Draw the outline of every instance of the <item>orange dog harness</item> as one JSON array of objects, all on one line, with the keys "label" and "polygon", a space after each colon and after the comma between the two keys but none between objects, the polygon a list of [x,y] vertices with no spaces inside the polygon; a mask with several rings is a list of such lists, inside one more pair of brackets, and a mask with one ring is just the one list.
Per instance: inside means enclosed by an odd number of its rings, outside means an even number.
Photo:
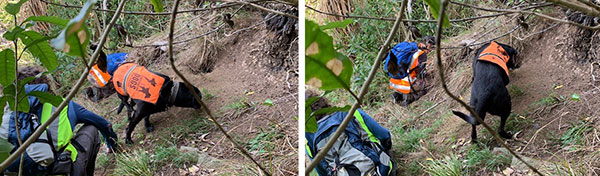
[{"label": "orange dog harness", "polygon": [[90,69],[89,74],[92,75],[98,86],[103,87],[105,87],[106,84],[110,82],[111,76],[109,73],[101,71],[98,67],[98,65],[96,64]]},{"label": "orange dog harness", "polygon": [[389,83],[389,88],[394,90],[397,92],[405,94],[409,94],[411,91],[411,83],[415,83],[418,70],[417,65],[418,67],[419,63],[418,58],[423,54],[427,52],[423,50],[419,50],[415,53],[414,53],[411,59],[411,62],[407,71],[410,71],[409,75],[401,79],[398,79],[390,78]]},{"label": "orange dog harness", "polygon": [[140,100],[155,104],[157,101],[163,84],[165,80],[164,78],[158,75],[151,72],[144,67],[138,65],[134,63],[125,63],[120,66],[117,69],[114,73],[113,82],[115,88],[119,94]]},{"label": "orange dog harness", "polygon": [[506,64],[509,60],[510,57],[508,55],[504,49],[499,45],[496,42],[492,41],[489,46],[484,49],[480,54],[477,60],[481,60],[491,62],[501,67],[506,73],[508,77],[509,74],[508,69]]}]

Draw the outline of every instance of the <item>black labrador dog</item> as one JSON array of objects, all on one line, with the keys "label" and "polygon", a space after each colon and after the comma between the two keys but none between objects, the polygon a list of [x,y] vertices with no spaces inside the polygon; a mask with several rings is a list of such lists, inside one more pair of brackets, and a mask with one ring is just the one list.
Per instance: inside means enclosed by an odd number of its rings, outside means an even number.
[{"label": "black labrador dog", "polygon": [[[479,116],[484,120],[487,111],[489,114],[500,116],[501,120],[498,132],[501,137],[508,139],[512,138],[512,135],[504,130],[505,123],[511,112],[511,99],[508,91],[505,86],[509,83],[509,77],[506,70],[494,63],[480,60],[478,59],[484,55],[489,55],[488,53],[480,54],[492,43],[488,43],[479,48],[472,64],[473,72],[473,80],[471,92],[470,105]],[[507,45],[495,42],[505,51],[501,53],[505,58],[506,56],[510,59],[506,63],[506,68],[518,68],[516,60],[517,50]],[[476,126],[480,124],[473,116],[470,116],[458,111],[451,111],[456,115],[472,125],[472,143],[477,143],[477,137]],[[495,53],[490,55],[497,57]]]},{"label": "black labrador dog", "polygon": [[[126,144],[134,144],[131,135],[138,123],[144,118],[144,124],[148,133],[154,130],[149,120],[150,115],[156,113],[166,111],[168,107],[188,107],[198,109],[202,106],[196,100],[191,92],[183,82],[173,82],[168,76],[151,71],[149,71],[165,79],[160,91],[158,99],[155,104],[144,101],[131,98],[128,96],[117,93],[118,97],[122,100],[118,108],[117,114],[120,114],[124,106],[127,107],[128,125],[126,129]],[[107,60],[106,56],[101,50],[100,57],[97,62],[99,69],[106,72]],[[194,91],[202,98],[199,88],[193,87]],[[114,85],[110,87],[114,89]],[[137,106],[134,110],[133,106]],[[93,46],[92,49],[96,49]]]}]

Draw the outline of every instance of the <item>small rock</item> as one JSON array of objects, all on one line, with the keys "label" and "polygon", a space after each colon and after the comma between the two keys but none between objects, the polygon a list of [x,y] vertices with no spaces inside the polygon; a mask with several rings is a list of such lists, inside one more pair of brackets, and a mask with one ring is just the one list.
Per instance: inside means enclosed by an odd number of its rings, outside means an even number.
[{"label": "small rock", "polygon": [[187,153],[187,152],[198,153],[199,151],[199,149],[193,147],[181,146],[179,149],[179,151]]},{"label": "small rock", "polygon": [[189,168],[188,169],[189,172],[193,174],[198,172],[198,171],[201,169],[194,165]]},{"label": "small rock", "polygon": [[464,46],[471,44],[475,42],[475,40],[469,39],[464,39],[466,40],[462,40],[459,44],[459,45]]},{"label": "small rock", "polygon": [[505,176],[510,176],[514,171],[512,168],[508,167],[502,172]]}]

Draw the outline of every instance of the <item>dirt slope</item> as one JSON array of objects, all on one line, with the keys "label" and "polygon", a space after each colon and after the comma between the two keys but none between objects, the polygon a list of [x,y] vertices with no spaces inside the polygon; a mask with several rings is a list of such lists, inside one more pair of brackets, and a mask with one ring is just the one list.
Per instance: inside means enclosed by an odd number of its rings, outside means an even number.
[{"label": "dirt slope", "polygon": [[[297,173],[297,123],[294,119],[297,115],[297,89],[298,85],[297,56],[297,43],[280,41],[280,35],[265,28],[262,18],[253,12],[238,18],[232,18],[235,23],[234,28],[227,28],[211,36],[184,44],[175,46],[176,65],[190,81],[202,91],[204,101],[227,132],[249,150],[258,161],[268,168],[274,175],[293,175]],[[258,170],[252,163],[241,155],[207,118],[205,114],[197,114],[191,109],[173,107],[166,112],[151,115],[151,122],[155,128],[155,132],[147,133],[140,122],[133,136],[136,145],[126,146],[127,151],[140,150],[152,152],[160,145],[174,145],[178,148],[195,148],[199,154],[197,164],[186,165],[179,168],[171,164],[156,169],[157,175],[186,175],[257,174]],[[167,75],[177,81],[181,81],[171,69],[164,53],[157,48],[146,48],[129,51],[139,56],[151,56],[152,58],[136,58],[138,62],[145,64],[153,70]],[[182,38],[198,35],[215,27],[211,25],[201,26],[181,33]],[[125,116],[108,113],[107,117],[119,124],[117,130],[120,136],[124,135]],[[105,109],[116,106],[116,96],[114,95],[100,103],[106,105]],[[103,168],[97,168],[97,174],[106,174],[116,167],[113,163]],[[141,41],[145,44],[149,42],[160,42],[167,34],[160,34],[152,38]],[[78,98],[92,106],[91,102]]]},{"label": "dirt slope", "polygon": [[[524,156],[533,158],[539,162],[566,171],[587,175],[593,175],[599,173],[600,160],[596,157],[600,140],[597,135],[600,100],[599,82],[592,82],[592,74],[599,76],[598,68],[592,73],[590,69],[591,63],[600,61],[598,57],[599,34],[565,24],[560,24],[540,34],[530,36],[522,40],[518,39],[550,27],[556,23],[542,20],[531,20],[529,30],[522,29],[498,40],[513,46],[519,50],[520,68],[511,71],[510,76],[511,83],[507,87],[511,94],[513,112],[509,120],[507,127],[513,134],[517,133],[516,139],[508,140],[509,146]],[[423,174],[431,159],[435,160],[454,155],[464,160],[462,168],[471,166],[464,163],[473,159],[468,156],[472,150],[469,144],[471,127],[461,119],[450,114],[451,109],[467,112],[456,103],[450,100],[440,87],[435,68],[435,53],[429,56],[428,71],[434,78],[428,81],[434,85],[430,92],[418,101],[405,108],[395,105],[390,99],[381,108],[373,109],[375,117],[391,130],[395,145],[396,157],[401,166],[401,174]],[[444,50],[442,54],[444,61],[449,89],[468,103],[472,76],[471,61],[478,46],[469,51],[459,50]],[[512,29],[515,25],[511,17],[503,17],[493,21],[507,23],[502,25],[490,25],[486,22],[475,23],[471,29],[458,36],[444,40],[445,46],[453,46],[458,43],[476,40],[480,41],[500,35]],[[509,168],[516,172],[525,173],[523,168],[509,161],[508,165],[490,170],[484,167],[472,169],[471,175],[491,175]],[[479,138],[489,151],[499,146],[483,128],[478,127]],[[500,118],[487,114],[486,122],[496,129]],[[556,8],[554,16],[562,16],[561,11]]]}]

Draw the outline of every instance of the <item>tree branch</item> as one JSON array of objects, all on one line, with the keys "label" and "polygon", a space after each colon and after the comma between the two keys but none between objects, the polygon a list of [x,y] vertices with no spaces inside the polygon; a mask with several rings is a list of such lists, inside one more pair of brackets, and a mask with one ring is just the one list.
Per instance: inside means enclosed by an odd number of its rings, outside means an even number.
[{"label": "tree branch", "polygon": [[[543,175],[535,168],[527,162],[525,161],[511,149],[508,146],[489,125],[485,123],[473,109],[455,95],[450,92],[445,81],[444,72],[442,64],[441,53],[441,47],[436,47],[436,53],[437,63],[436,63],[441,83],[444,90],[446,94],[466,108],[477,121],[484,126],[487,131],[490,132],[496,141],[505,148],[513,155],[522,162],[528,166],[531,170],[539,175]],[[441,36],[443,27],[442,22],[443,18],[439,18],[438,23],[437,33],[436,40],[436,46],[441,46]],[[443,0],[442,3],[440,12],[439,17],[443,17],[445,12],[446,7],[448,4],[448,0]]]},{"label": "tree branch", "polygon": [[[86,80],[90,69],[86,69],[82,74],[75,86],[71,90],[65,99],[47,121],[36,129],[34,133],[12,154],[5,160],[0,164],[0,171],[4,171],[19,155],[23,154],[26,148],[36,140],[40,137],[40,136],[51,123],[57,118],[60,113],[67,105],[70,101],[75,95]],[[118,7],[109,24],[106,28],[98,44],[101,47],[105,42],[111,29],[122,10],[124,5],[127,0],[122,0]],[[88,63],[88,68],[95,63],[99,55],[100,47],[98,47],[93,54],[91,58]]]},{"label": "tree branch", "polygon": [[[242,5],[241,3],[227,3],[216,7],[202,8],[194,9],[179,11],[176,13],[187,13],[203,11],[213,10],[225,8]],[[170,12],[151,12],[131,11],[124,11],[120,12],[123,14],[140,15],[169,15],[172,13]],[[80,6],[62,4],[51,2],[46,1],[48,0],[40,0],[43,2],[48,4],[53,5],[69,8],[83,8]],[[115,10],[108,10],[95,8],[91,10],[105,12],[115,12]],[[269,0],[252,0],[247,3],[255,3],[259,2],[268,1]]]},{"label": "tree branch", "polygon": [[276,14],[289,17],[298,19],[298,17],[293,15],[282,12],[275,10],[263,7],[263,6],[258,5],[251,2],[247,2],[238,0],[227,0],[225,1],[239,3],[249,5],[260,10],[265,11],[267,12]]},{"label": "tree branch", "polygon": [[311,162],[307,167],[305,171],[305,175],[309,176],[311,171],[314,169],[332,147],[335,142],[343,132],[347,126],[350,121],[354,120],[354,113],[358,108],[360,106],[365,95],[368,91],[369,86],[375,76],[378,69],[381,64],[382,60],[389,49],[389,45],[393,39],[398,30],[399,26],[401,22],[407,5],[407,1],[402,1],[400,10],[394,24],[392,29],[386,40],[382,45],[376,58],[377,58],[372,66],[366,81],[363,85],[359,94],[358,99],[354,104],[342,122],[333,135],[322,150],[320,150]]},{"label": "tree branch", "polygon": [[[312,7],[305,5],[305,7],[319,13],[327,15],[345,18],[353,18],[362,19],[377,20],[390,21],[394,21],[394,18],[378,17],[363,16],[345,15],[337,14],[321,11]],[[451,19],[450,22],[459,22],[472,21],[474,20],[488,18],[500,16],[514,13],[518,13],[516,12],[505,12],[501,13],[486,15],[456,19]],[[433,23],[437,23],[437,20],[426,20],[408,19],[404,19],[401,21],[408,22],[412,22]],[[553,4],[547,3],[546,4],[534,5],[529,7],[523,8],[524,10],[538,8],[543,7],[550,6]]]},{"label": "tree branch", "polygon": [[581,2],[576,2],[557,0],[546,0],[562,7],[563,7],[579,11],[588,15],[593,16],[600,17],[600,11],[597,10],[593,7],[587,6],[584,4],[579,3]]},{"label": "tree branch", "polygon": [[[508,13],[508,12],[512,13],[531,14],[540,17],[557,22],[569,24],[588,29],[592,30],[596,30],[600,29],[600,24],[592,27],[570,21],[557,18],[553,17],[543,14],[531,11],[526,11],[526,9],[521,10],[503,9],[496,9],[482,8],[466,4],[455,2],[453,2],[453,3],[464,6],[474,8],[478,8],[482,10],[494,12],[503,12]],[[580,9],[571,8],[575,10],[579,10]],[[568,7],[566,8],[570,8],[572,7]]]},{"label": "tree branch", "polygon": [[[265,175],[270,176],[271,174],[260,164],[253,158],[248,151],[247,151],[226,132],[223,128],[218,122],[206,105],[201,99],[201,98],[195,91],[191,91],[193,96],[196,100],[201,106],[202,110],[204,110],[207,114],[211,120],[226,137],[231,142],[233,143],[236,148],[256,165],[260,168],[260,169]],[[173,34],[175,26],[178,5],[180,0],[176,0],[173,5],[173,9],[172,9],[170,25],[168,39],[169,46],[168,53],[171,67],[176,74],[182,79],[189,90],[194,90],[193,86],[174,65],[173,50]],[[200,114],[202,112],[198,109],[195,110]]]},{"label": "tree branch", "polygon": [[[488,40],[479,42],[466,45],[461,46],[457,46],[443,47],[440,49],[459,49],[467,47],[481,45],[481,44],[485,44],[494,40],[496,40],[503,37],[508,35],[516,31],[516,29],[520,28],[522,26],[515,26],[513,29],[505,33],[493,38],[489,39]],[[439,45],[436,45],[436,49],[437,47]]]}]

